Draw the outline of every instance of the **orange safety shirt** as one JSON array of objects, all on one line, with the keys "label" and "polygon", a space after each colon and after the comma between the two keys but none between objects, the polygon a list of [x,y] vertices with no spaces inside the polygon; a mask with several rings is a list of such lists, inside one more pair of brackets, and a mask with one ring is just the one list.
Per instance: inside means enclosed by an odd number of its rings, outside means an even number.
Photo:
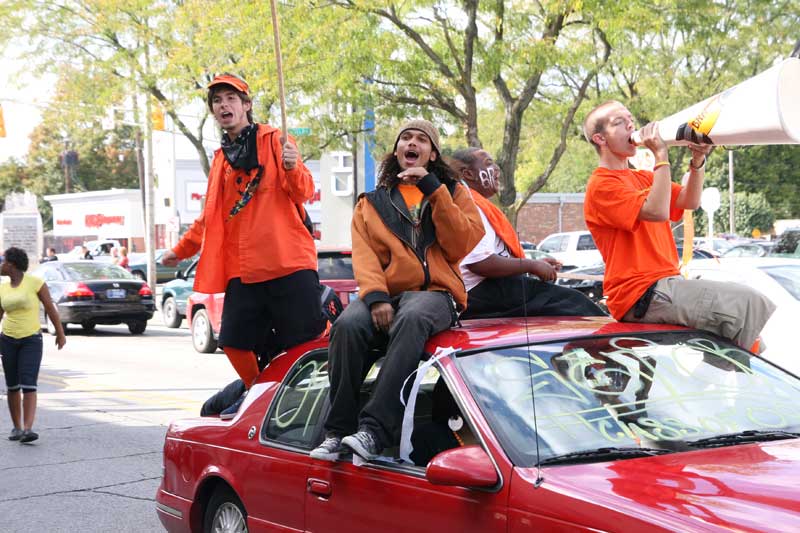
[{"label": "orange safety shirt", "polygon": [[249,202],[233,218],[228,214],[251,178],[256,175],[257,169],[248,172],[230,167],[221,149],[216,150],[209,175],[205,206],[202,213],[173,249],[178,258],[190,257],[201,250],[201,256],[196,270],[194,290],[205,293],[223,292],[231,278],[238,277],[245,283],[254,283],[279,278],[300,270],[317,270],[316,248],[311,235],[303,223],[297,207],[313,197],[315,186],[310,172],[300,160],[293,170],[285,170],[281,162],[282,152],[279,129],[259,123],[257,137],[258,162],[264,169],[257,191]]},{"label": "orange safety shirt", "polygon": [[[615,170],[599,167],[594,170],[587,184],[584,209],[586,223],[605,262],[604,288],[609,311],[619,321],[652,284],[662,278],[679,274],[677,251],[669,221],[655,222],[639,220],[639,213],[650,191],[653,181],[653,172],[642,170]],[[679,221],[684,211],[674,206],[682,186],[672,182],[670,206],[670,220]]]}]

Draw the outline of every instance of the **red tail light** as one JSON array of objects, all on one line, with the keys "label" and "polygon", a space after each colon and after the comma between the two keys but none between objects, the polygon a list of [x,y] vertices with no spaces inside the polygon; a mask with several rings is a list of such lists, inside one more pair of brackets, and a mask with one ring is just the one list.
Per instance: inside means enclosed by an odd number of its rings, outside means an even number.
[{"label": "red tail light", "polygon": [[94,299],[95,294],[89,287],[82,282],[75,283],[67,290],[66,295],[69,298],[78,300],[83,299]]},{"label": "red tail light", "polygon": [[148,283],[143,283],[143,284],[139,291],[139,295],[142,297],[152,297],[153,293],[151,289],[147,284]]}]

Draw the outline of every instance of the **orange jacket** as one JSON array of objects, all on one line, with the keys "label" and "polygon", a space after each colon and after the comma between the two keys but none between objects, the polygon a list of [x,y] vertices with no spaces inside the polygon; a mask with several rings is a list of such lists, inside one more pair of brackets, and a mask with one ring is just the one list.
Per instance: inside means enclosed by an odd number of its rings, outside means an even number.
[{"label": "orange jacket", "polygon": [[[279,129],[259,123],[257,142],[258,160],[264,171],[257,190],[248,204],[235,215],[238,220],[238,242],[239,262],[238,269],[242,282],[253,283],[279,278],[304,269],[317,270],[316,249],[312,238],[300,217],[297,206],[312,198],[315,188],[310,171],[299,160],[294,169],[286,171],[281,163],[282,151]],[[196,271],[194,289],[199,292],[210,293],[223,292],[227,285],[225,245],[224,241],[225,225],[229,215],[222,207],[222,186],[226,173],[231,173],[234,180],[240,174],[248,179],[244,171],[231,168],[222,152],[219,148],[215,154],[209,174],[208,185],[204,210],[173,250],[179,258],[191,257],[203,247]],[[235,267],[227,272],[237,272]]]},{"label": "orange jacket", "polygon": [[478,243],[484,234],[482,220],[468,190],[461,184],[451,184],[452,193],[432,173],[421,180],[419,186],[426,194],[421,213],[421,221],[417,231],[411,222],[403,199],[396,187],[389,190],[381,188],[363,195],[357,203],[352,220],[352,253],[355,278],[358,283],[361,298],[368,306],[378,302],[389,302],[391,298],[405,291],[448,291],[461,309],[466,308],[467,294],[460,274],[459,263]]}]

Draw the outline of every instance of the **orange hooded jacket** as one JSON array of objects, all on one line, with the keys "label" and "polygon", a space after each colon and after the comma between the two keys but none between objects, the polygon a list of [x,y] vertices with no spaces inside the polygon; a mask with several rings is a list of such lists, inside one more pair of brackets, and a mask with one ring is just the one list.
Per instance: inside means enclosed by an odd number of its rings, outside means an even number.
[{"label": "orange hooded jacket", "polygon": [[416,236],[402,197],[396,189],[379,188],[360,197],[354,212],[351,226],[353,267],[361,299],[369,306],[378,302],[390,302],[391,298],[405,291],[446,291],[451,293],[460,311],[466,308],[467,294],[460,274],[459,263],[478,243],[484,235],[483,223],[467,188],[460,183],[452,185],[452,192],[433,175],[429,174],[418,185],[426,195],[427,206],[423,206],[420,236]]},{"label": "orange hooded jacket", "polygon": [[230,222],[228,213],[222,208],[223,181],[228,173],[232,181],[240,175],[249,180],[248,172],[230,167],[221,149],[216,150],[209,174],[206,202],[203,211],[172,251],[180,258],[190,257],[201,250],[201,256],[196,270],[194,290],[205,293],[224,292],[231,272],[239,275],[243,283],[254,283],[279,278],[304,269],[317,270],[316,247],[299,214],[297,206],[312,198],[315,189],[311,173],[300,160],[293,170],[285,170],[280,162],[282,153],[279,129],[259,123],[257,135],[258,160],[264,171],[256,192],[250,201],[235,216],[238,220],[238,243],[239,265],[231,265],[226,269],[226,250],[235,244],[224,242],[225,224]]}]

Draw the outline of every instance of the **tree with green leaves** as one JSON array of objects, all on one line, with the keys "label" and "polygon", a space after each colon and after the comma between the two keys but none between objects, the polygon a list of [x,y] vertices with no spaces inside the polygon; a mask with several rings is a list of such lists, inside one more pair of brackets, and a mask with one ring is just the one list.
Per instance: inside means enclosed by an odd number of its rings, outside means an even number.
[{"label": "tree with green leaves", "polygon": [[[720,207],[714,213],[714,233],[732,233],[749,238],[757,228],[759,234],[767,235],[771,232],[776,219],[773,209],[763,193],[734,192],[735,215],[734,216],[735,228],[730,229],[729,213],[730,201],[728,191],[721,191]],[[707,213],[702,210],[697,210],[694,214],[697,235],[705,235],[708,225]]]}]

